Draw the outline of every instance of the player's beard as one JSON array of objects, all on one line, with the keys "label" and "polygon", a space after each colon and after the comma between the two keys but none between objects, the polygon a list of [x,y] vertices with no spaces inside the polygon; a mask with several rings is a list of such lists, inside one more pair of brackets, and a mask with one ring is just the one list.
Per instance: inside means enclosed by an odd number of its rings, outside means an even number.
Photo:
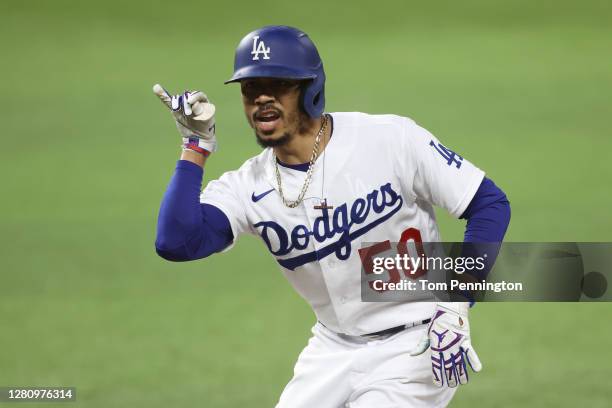
[{"label": "player's beard", "polygon": [[278,138],[274,139],[263,139],[255,129],[255,134],[257,142],[262,148],[271,147],[277,147],[287,145],[293,138],[296,133],[304,134],[307,130],[308,116],[300,109],[297,111],[287,115],[287,123],[289,126],[297,128],[295,134],[294,132],[286,131]]},{"label": "player's beard", "polygon": [[262,139],[260,135],[255,130],[255,134],[257,142],[262,148],[271,147],[276,147],[283,146],[289,143],[292,138],[293,138],[293,134],[286,132],[283,135],[276,139]]}]

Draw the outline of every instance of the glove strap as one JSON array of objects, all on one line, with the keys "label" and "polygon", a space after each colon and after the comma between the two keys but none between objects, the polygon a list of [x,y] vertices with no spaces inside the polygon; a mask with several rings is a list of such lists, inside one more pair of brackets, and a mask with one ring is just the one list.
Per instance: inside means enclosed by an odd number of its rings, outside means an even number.
[{"label": "glove strap", "polygon": [[191,150],[201,154],[205,157],[209,156],[211,152],[204,147],[204,142],[201,138],[195,137],[183,137],[183,141],[182,148],[184,150]]},{"label": "glove strap", "polygon": [[468,314],[469,307],[469,303],[465,302],[441,302],[437,304],[439,307],[448,310],[446,311],[451,311],[461,316],[467,316]]}]

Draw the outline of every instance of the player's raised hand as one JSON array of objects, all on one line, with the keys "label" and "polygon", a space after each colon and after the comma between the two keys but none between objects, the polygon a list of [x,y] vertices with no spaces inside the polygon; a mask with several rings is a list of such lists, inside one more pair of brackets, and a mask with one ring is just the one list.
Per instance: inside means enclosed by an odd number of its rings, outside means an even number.
[{"label": "player's raised hand", "polygon": [[433,382],[440,387],[444,386],[455,387],[460,384],[466,384],[469,379],[467,367],[469,365],[475,373],[481,371],[482,365],[471,344],[470,332],[468,318],[468,303],[441,302],[437,305],[434,315],[423,337],[419,343],[411,352],[412,356],[420,355],[429,349],[431,353]]},{"label": "player's raised hand", "polygon": [[170,95],[161,85],[157,84],[153,86],[153,91],[172,113],[176,122],[177,127],[180,133],[183,137],[184,146],[188,146],[197,152],[200,147],[208,152],[213,152],[217,150],[217,143],[215,133],[215,106],[211,103],[203,92],[199,91],[187,91],[178,95]]}]

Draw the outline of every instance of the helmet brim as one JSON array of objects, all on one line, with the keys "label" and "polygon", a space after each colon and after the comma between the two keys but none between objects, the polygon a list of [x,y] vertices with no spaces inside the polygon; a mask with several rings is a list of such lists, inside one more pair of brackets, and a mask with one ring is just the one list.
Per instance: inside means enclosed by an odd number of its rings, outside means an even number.
[{"label": "helmet brim", "polygon": [[317,75],[307,71],[283,66],[269,64],[271,65],[260,65],[244,67],[235,72],[232,78],[224,82],[225,84],[238,82],[244,79],[255,78],[276,78],[300,80],[313,79],[317,77]]}]

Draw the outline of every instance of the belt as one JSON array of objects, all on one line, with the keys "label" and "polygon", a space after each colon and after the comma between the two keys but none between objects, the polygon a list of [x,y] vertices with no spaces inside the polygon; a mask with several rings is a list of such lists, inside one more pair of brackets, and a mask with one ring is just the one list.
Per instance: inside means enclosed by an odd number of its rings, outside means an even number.
[{"label": "belt", "polygon": [[400,332],[407,329],[417,326],[427,324],[431,322],[431,318],[424,320],[410,323],[379,331],[362,335],[359,337],[370,338],[374,338],[378,337],[391,336]]}]

